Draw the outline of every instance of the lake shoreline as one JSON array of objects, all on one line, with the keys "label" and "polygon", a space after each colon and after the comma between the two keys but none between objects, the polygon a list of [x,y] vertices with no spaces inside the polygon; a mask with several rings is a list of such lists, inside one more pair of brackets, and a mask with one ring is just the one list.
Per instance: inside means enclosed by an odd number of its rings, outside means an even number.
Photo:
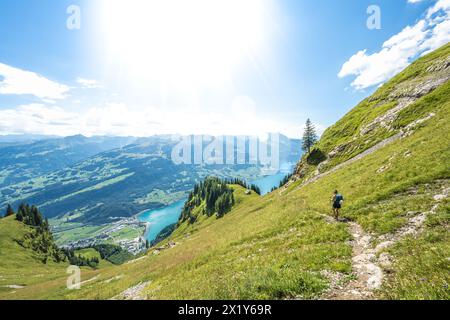
[{"label": "lake shoreline", "polygon": [[[181,214],[182,209],[187,199],[184,199],[175,201],[170,204],[154,209],[150,209],[144,210],[134,216],[141,222],[146,224],[143,236],[143,238],[151,243],[156,239],[160,232],[169,226],[177,223]],[[269,174],[261,176],[260,178],[249,183],[259,186],[263,195],[270,193],[273,187],[278,187],[280,183],[292,170],[283,170],[275,174]]]},{"label": "lake shoreline", "polygon": [[163,207],[156,209],[145,210],[136,215],[136,218],[141,222],[146,224],[145,230],[143,236],[144,240],[151,242],[155,240],[159,233],[167,227],[178,222],[183,207],[187,199],[183,199],[172,203]]}]

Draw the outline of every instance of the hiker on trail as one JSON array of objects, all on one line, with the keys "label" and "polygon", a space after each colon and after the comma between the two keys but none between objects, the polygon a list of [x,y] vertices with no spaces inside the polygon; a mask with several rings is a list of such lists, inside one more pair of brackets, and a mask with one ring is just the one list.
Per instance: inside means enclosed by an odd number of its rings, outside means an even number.
[{"label": "hiker on trail", "polygon": [[339,216],[340,210],[342,207],[344,200],[343,196],[336,190],[335,189],[331,202],[332,200],[332,203],[333,213],[336,220],[338,220]]}]

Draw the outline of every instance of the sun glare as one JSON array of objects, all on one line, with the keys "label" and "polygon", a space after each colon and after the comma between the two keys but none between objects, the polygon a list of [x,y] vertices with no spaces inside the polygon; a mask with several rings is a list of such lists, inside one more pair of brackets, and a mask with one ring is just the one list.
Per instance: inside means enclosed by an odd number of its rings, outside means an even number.
[{"label": "sun glare", "polygon": [[265,37],[265,16],[269,14],[268,0],[106,0],[102,0],[100,9],[101,15],[99,22],[105,42],[108,56],[123,69],[141,79],[164,81],[183,86],[189,85],[198,86],[211,84],[226,80],[230,75],[232,67],[243,58],[257,54],[261,44]]}]

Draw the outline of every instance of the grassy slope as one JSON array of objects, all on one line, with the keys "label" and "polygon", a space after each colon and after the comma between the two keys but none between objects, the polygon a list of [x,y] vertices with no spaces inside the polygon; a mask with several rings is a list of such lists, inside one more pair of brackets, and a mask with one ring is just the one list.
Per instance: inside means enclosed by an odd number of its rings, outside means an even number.
[{"label": "grassy slope", "polygon": [[13,296],[13,290],[5,286],[27,286],[44,281],[49,281],[60,277],[65,271],[66,265],[50,262],[46,265],[42,264],[35,256],[32,250],[26,249],[20,246],[16,241],[23,238],[24,235],[31,232],[31,228],[26,226],[19,222],[15,221],[15,217],[9,217],[0,220],[0,294],[6,297]]},{"label": "grassy slope", "polygon": [[323,152],[328,153],[338,146],[345,148],[335,157],[330,160],[322,169],[323,171],[349,159],[369,148],[388,137],[394,135],[398,130],[415,120],[425,117],[428,111],[433,110],[436,106],[436,99],[430,97],[423,99],[421,103],[402,111],[399,118],[395,122],[391,131],[377,125],[376,129],[364,135],[360,135],[360,130],[368,125],[378,117],[398,105],[400,99],[407,97],[412,93],[410,88],[420,83],[440,76],[444,73],[448,73],[448,69],[431,72],[429,72],[429,67],[433,68],[438,64],[445,64],[445,60],[450,56],[450,45],[447,45],[416,61],[407,68],[384,85],[371,96],[365,99],[335,124],[325,131],[318,145]]},{"label": "grassy slope", "polygon": [[[315,298],[329,285],[320,271],[327,270],[346,273],[351,278],[351,248],[348,243],[351,237],[345,224],[328,224],[321,214],[329,212],[330,193],[337,187],[347,196],[344,215],[360,223],[366,230],[381,234],[398,229],[405,223],[407,211],[427,211],[434,205],[433,195],[438,194],[443,185],[448,187],[450,155],[450,85],[446,84],[401,112],[396,123],[403,126],[433,111],[435,116],[417,128],[413,134],[381,149],[365,158],[302,188],[298,188],[300,181],[291,185],[285,193],[275,192],[262,198],[244,195],[244,190],[236,187],[237,206],[222,219],[209,218],[193,226],[183,226],[169,239],[178,243],[176,247],[154,254],[150,251],[146,258],[117,267],[108,267],[98,271],[84,271],[83,278],[99,277],[84,285],[80,291],[64,290],[65,279],[34,284],[17,292],[15,296],[21,298],[106,299],[144,281],[151,281],[144,291],[148,298],[240,298]],[[449,245],[449,205],[439,206],[437,214],[429,217],[423,234],[418,238],[407,238],[390,250],[396,259],[393,272],[378,295],[382,298],[432,298],[449,299],[448,287],[450,271],[448,259]],[[319,145],[328,152],[343,141],[332,141],[345,125],[342,121],[328,131]],[[427,56],[383,87],[375,95],[384,95],[383,91],[405,79],[411,79],[410,74],[421,77],[420,72],[410,71],[431,57]],[[447,58],[450,50],[448,45],[431,56]],[[374,136],[374,141],[387,137],[382,131],[379,136]],[[358,118],[364,118],[364,110],[360,109]],[[348,133],[344,141],[350,141],[352,134]],[[388,164],[387,169],[381,173],[376,172]],[[367,114],[374,111],[366,107]]]},{"label": "grassy slope", "polygon": [[[64,293],[66,285],[68,263],[57,263],[50,261],[44,264],[39,260],[32,250],[26,249],[19,245],[17,241],[22,239],[26,234],[32,232],[31,228],[15,220],[15,216],[1,219],[0,221],[0,299],[33,299],[47,296],[51,291],[54,295],[54,299]],[[95,276],[99,271],[88,268],[82,268],[82,281],[88,280]],[[84,250],[79,250],[78,254],[88,257],[96,256],[100,258],[99,253],[93,249],[88,249]],[[99,269],[112,266],[110,262],[100,259]],[[14,288],[9,286],[19,286],[24,288],[20,289]]]},{"label": "grassy slope", "polygon": [[385,284],[383,289],[380,293],[380,297],[386,299],[450,299],[449,289],[450,277],[450,264],[449,260],[450,244],[450,235],[449,231],[450,217],[450,202],[447,200],[438,210],[436,215],[430,216],[426,223],[426,227],[424,232],[418,239],[408,238],[389,251],[396,257],[398,261],[395,265],[395,272]]}]

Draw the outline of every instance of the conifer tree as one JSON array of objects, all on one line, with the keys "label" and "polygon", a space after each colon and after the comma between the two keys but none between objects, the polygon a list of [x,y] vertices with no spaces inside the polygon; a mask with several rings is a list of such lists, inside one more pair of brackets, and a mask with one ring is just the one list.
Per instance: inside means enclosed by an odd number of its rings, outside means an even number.
[{"label": "conifer tree", "polygon": [[8,204],[6,212],[5,217],[7,217],[11,216],[15,214],[10,204]]},{"label": "conifer tree", "polygon": [[317,134],[316,136],[315,128],[310,119],[307,119],[303,136],[303,142],[302,149],[309,154],[311,153],[311,149],[317,141]]}]

